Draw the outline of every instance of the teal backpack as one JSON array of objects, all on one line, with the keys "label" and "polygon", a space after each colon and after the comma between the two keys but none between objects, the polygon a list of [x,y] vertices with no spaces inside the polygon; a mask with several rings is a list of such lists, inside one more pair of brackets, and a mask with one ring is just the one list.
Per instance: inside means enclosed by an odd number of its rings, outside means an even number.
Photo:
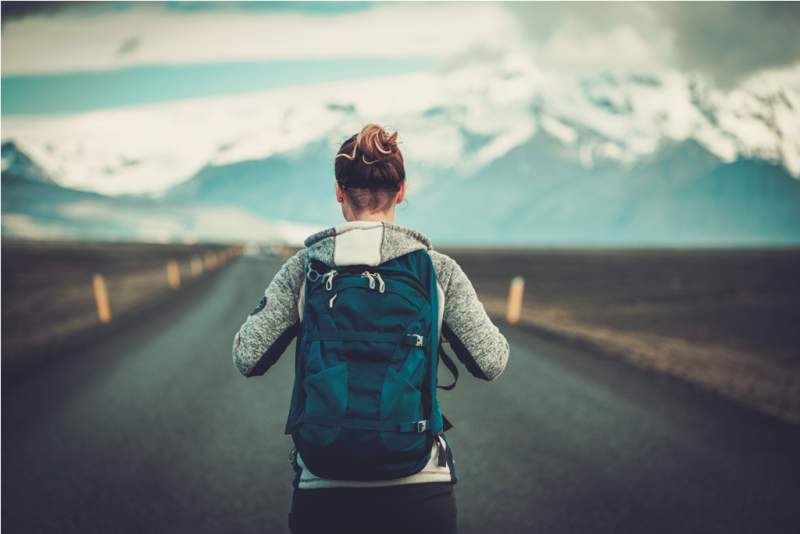
[{"label": "teal backpack", "polygon": [[[438,307],[435,269],[426,250],[416,250],[378,265],[331,266],[312,258],[306,262],[305,299],[295,354],[295,380],[286,428],[308,469],[317,476],[328,479],[365,481],[398,478],[420,471],[429,460],[435,442],[438,447],[439,466],[449,465],[454,481],[455,477],[451,454],[443,433],[451,425],[442,417],[436,395],[439,354]],[[448,357],[445,363],[457,379],[454,365]]]}]

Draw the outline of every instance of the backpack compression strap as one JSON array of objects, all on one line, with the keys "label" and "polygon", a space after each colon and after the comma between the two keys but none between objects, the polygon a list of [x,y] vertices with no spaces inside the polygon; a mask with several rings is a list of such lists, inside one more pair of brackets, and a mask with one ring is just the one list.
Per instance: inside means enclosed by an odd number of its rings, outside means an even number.
[{"label": "backpack compression strap", "polygon": [[439,354],[440,358],[453,376],[453,382],[446,386],[438,385],[437,387],[441,389],[448,390],[452,390],[455,386],[457,382],[459,375],[458,369],[453,361],[450,357],[444,350],[443,346],[440,342],[439,347]]},{"label": "backpack compression strap", "polygon": [[[446,390],[452,390],[455,386],[457,382],[459,374],[456,365],[450,357],[444,350],[443,345],[440,343],[438,351],[440,358],[451,373],[454,378],[453,382],[447,386],[437,385],[437,387]],[[453,425],[444,414],[441,414],[443,423],[443,427],[442,432],[446,431],[453,427]]]},{"label": "backpack compression strap", "polygon": [[423,335],[412,333],[395,333],[373,332],[356,332],[338,331],[330,329],[319,329],[321,330],[307,332],[306,338],[311,341],[361,341],[410,345],[417,347],[425,347],[425,339]]}]

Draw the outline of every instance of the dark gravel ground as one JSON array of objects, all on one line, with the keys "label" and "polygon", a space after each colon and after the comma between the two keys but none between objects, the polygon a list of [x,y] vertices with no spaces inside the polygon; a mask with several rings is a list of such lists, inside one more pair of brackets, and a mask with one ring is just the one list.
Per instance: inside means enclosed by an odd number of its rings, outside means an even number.
[{"label": "dark gravel ground", "polygon": [[192,259],[198,260],[207,253],[221,252],[228,247],[211,244],[172,244],[111,242],[46,241],[2,239],[2,313],[4,365],[9,364],[12,357],[19,363],[20,359],[29,360],[39,352],[59,349],[79,338],[79,342],[100,325],[92,285],[93,274],[98,273],[104,277],[114,322],[133,311],[156,301],[172,292],[167,282],[166,261],[177,261],[182,286],[191,285],[203,277],[193,276],[190,266]]},{"label": "dark gravel ground", "polygon": [[800,247],[765,249],[593,249],[446,250],[477,280],[483,293],[506,295],[512,277],[518,275],[525,277],[525,302],[532,307],[557,307],[566,311],[577,321],[623,332],[654,334],[698,343],[721,344],[739,350],[758,354],[763,358],[800,369],[800,329],[796,327],[800,321],[800,276]]}]

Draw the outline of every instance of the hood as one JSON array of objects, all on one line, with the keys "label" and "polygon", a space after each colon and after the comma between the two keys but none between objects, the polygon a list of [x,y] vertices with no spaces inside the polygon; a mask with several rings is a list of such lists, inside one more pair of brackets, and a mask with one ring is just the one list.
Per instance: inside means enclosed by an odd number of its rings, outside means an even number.
[{"label": "hood", "polygon": [[346,222],[310,235],[304,242],[308,257],[321,261],[329,265],[377,265],[418,249],[431,249],[432,245],[426,236],[415,230],[383,221],[356,221]]}]

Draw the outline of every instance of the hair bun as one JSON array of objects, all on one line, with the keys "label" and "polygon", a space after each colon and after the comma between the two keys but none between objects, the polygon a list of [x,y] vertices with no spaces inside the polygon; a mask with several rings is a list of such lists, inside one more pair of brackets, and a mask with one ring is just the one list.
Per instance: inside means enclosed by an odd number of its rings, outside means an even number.
[{"label": "hair bun", "polygon": [[371,123],[364,126],[358,136],[357,146],[365,158],[365,163],[369,164],[386,158],[394,153],[398,150],[397,141],[397,133],[396,131],[390,135],[384,128],[376,124]]},{"label": "hair bun", "polygon": [[405,172],[402,154],[398,147],[397,138],[398,132],[390,134],[382,127],[373,123],[369,123],[362,128],[360,132],[351,136],[343,143],[335,157],[335,168],[336,180],[344,187],[354,188],[398,190],[405,179]]}]

